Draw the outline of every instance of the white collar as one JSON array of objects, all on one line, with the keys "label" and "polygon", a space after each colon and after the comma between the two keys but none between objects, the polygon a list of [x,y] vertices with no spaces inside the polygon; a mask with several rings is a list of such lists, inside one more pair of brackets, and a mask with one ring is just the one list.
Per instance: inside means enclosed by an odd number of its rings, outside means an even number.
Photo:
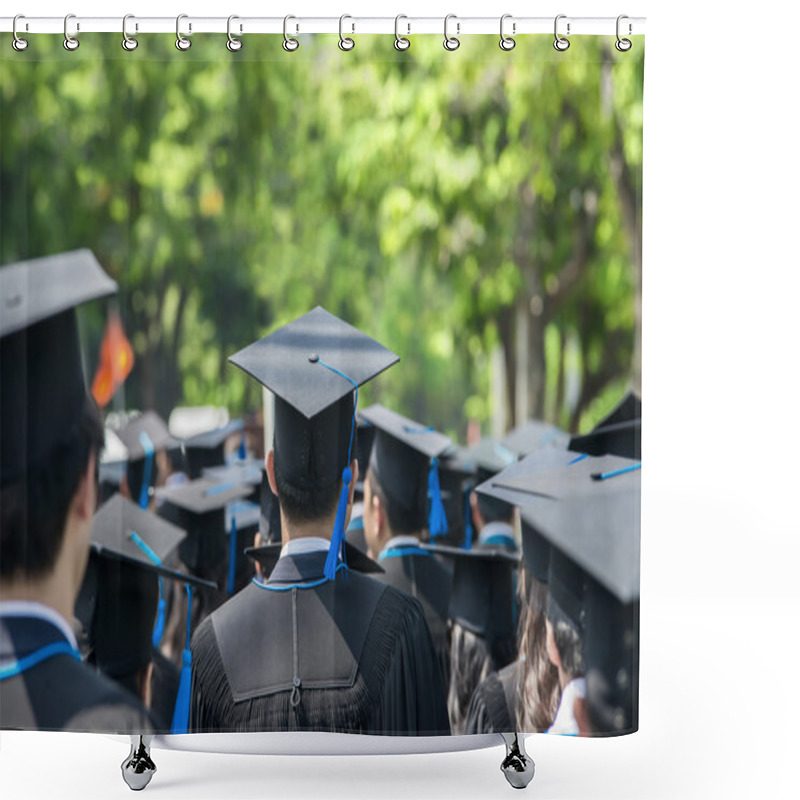
[{"label": "white collar", "polygon": [[486,523],[482,529],[479,536],[479,543],[484,543],[488,537],[498,535],[504,535],[514,540],[513,527],[506,522],[498,521]]},{"label": "white collar", "polygon": [[33,601],[12,600],[0,602],[0,617],[25,617],[41,619],[55,626],[64,636],[73,648],[78,649],[77,641],[73,630],[64,618],[52,608],[41,603]]},{"label": "white collar", "polygon": [[420,546],[420,541],[417,536],[409,535],[399,535],[392,538],[387,542],[382,551],[383,552],[393,548],[413,546],[418,547]]},{"label": "white collar", "polygon": [[329,551],[331,541],[320,537],[303,537],[301,538],[289,540],[281,549],[280,558],[290,555],[296,555],[314,552]]},{"label": "white collar", "polygon": [[569,735],[578,735],[579,731],[574,715],[573,708],[576,699],[585,697],[586,689],[585,678],[580,677],[572,680],[564,687],[556,716],[553,723],[546,733]]}]

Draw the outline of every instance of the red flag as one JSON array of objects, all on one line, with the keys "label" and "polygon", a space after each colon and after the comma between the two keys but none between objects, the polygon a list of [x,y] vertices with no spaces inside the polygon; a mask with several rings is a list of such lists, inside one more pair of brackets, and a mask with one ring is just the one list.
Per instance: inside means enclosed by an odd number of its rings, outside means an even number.
[{"label": "red flag", "polygon": [[134,363],[134,355],[130,343],[126,337],[119,316],[115,311],[110,311],[108,318],[106,328],[101,346],[99,363],[92,385],[92,394],[99,407],[103,407],[108,404],[116,391],[125,380],[131,371]]}]

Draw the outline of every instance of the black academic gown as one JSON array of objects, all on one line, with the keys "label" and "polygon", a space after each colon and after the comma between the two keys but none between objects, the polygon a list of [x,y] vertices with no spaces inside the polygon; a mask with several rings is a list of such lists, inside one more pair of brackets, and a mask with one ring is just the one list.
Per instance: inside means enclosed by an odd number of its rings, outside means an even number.
[{"label": "black academic gown", "polygon": [[377,559],[385,573],[376,575],[376,579],[386,583],[414,597],[421,603],[435,647],[445,686],[449,685],[450,662],[449,647],[449,608],[452,585],[452,572],[434,554],[420,549],[419,543],[393,546],[391,540]]},{"label": "black academic gown", "polygon": [[[128,734],[153,733],[153,726],[149,716],[139,701],[111,680],[67,655],[60,654],[41,662],[22,673],[0,681],[0,727],[9,729],[90,732]],[[18,661],[48,645],[68,642],[62,632],[48,621],[37,617],[0,616],[0,667]]]},{"label": "black academic gown", "polygon": [[[419,602],[358,572],[340,570],[335,581],[324,581],[325,551],[283,556],[277,563],[264,587],[252,583],[206,619],[192,638],[193,674],[190,731],[322,731],[355,733],[436,735],[450,733],[445,695],[436,656]],[[320,584],[300,589],[297,584]]]},{"label": "black academic gown", "polygon": [[469,708],[465,725],[465,734],[500,733],[516,731],[515,697],[516,693],[519,662],[513,662],[498,672],[492,673],[480,684],[473,695]]}]

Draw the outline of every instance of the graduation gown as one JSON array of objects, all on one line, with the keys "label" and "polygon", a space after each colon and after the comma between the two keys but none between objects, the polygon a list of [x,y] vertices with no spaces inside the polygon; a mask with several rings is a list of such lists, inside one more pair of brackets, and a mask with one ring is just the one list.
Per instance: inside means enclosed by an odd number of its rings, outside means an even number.
[{"label": "graduation gown", "polygon": [[[23,672],[0,681],[0,727],[11,729],[115,733],[120,734],[153,733],[153,726],[149,716],[139,701],[111,680],[65,654],[59,654],[41,662]],[[63,632],[48,620],[35,616],[1,616],[0,621],[0,666],[6,666],[50,645],[70,643]]]},{"label": "graduation gown", "polygon": [[498,672],[492,673],[480,684],[473,695],[468,712],[464,733],[469,734],[498,733],[516,732],[515,698],[519,671],[519,662],[513,662]]},{"label": "graduation gown", "polygon": [[413,537],[402,536],[389,541],[377,559],[385,572],[374,577],[416,598],[422,606],[433,641],[446,688],[449,684],[450,663],[449,644],[449,609],[452,584],[452,571],[433,554],[420,549],[420,542]]},{"label": "graduation gown", "polygon": [[434,648],[418,601],[353,570],[339,572],[335,581],[324,581],[325,552],[319,551],[280,557],[265,586],[252,583],[207,618],[192,637],[193,672],[190,726],[191,731],[321,731],[354,733],[438,735],[450,733],[445,694]]}]

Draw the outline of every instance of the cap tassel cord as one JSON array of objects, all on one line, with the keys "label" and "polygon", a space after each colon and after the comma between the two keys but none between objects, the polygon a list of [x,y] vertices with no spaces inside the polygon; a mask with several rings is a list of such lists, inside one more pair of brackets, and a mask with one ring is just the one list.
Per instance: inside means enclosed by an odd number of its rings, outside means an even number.
[{"label": "cap tassel cord", "polygon": [[431,462],[428,478],[428,492],[431,503],[428,524],[429,533],[431,538],[436,538],[445,534],[448,532],[448,525],[442,500],[440,486],[438,470],[438,458],[433,458]]},{"label": "cap tassel cord", "polygon": [[[165,616],[166,602],[163,596],[163,579],[160,574],[158,577],[159,589],[159,595],[156,620],[152,636],[152,647],[158,648],[162,639],[165,625]],[[130,535],[132,540],[157,567],[162,565],[161,560],[148,544],[133,530]]]},{"label": "cap tassel cord", "polygon": [[464,494],[465,501],[464,502],[465,535],[464,549],[468,551],[472,549],[472,544],[474,531],[473,531],[470,499],[471,495],[471,489],[468,489]]},{"label": "cap tassel cord", "polygon": [[184,734],[188,732],[191,693],[192,657],[190,648],[191,634],[192,588],[189,583],[185,584],[188,600],[185,648],[182,655],[182,667],[178,692],[170,732],[174,734]]},{"label": "cap tassel cord", "polygon": [[152,441],[146,431],[141,431],[139,439],[145,453],[145,459],[143,479],[138,502],[139,506],[142,510],[147,510],[149,503],[149,495],[150,483],[152,476],[152,468],[154,452],[154,447]]},{"label": "cap tassel cord", "polygon": [[338,502],[334,527],[324,569],[324,574],[327,580],[335,580],[340,556],[347,572],[346,561],[345,544],[345,522],[352,473],[350,466],[352,458],[352,448],[354,433],[356,425],[356,411],[358,403],[358,384],[341,371],[319,359],[317,363],[342,377],[353,385],[355,393],[354,405],[349,442],[347,463],[342,473],[342,479],[343,483]]},{"label": "cap tassel cord", "polygon": [[233,594],[235,581],[237,550],[237,526],[235,513],[232,513],[231,528],[229,540],[229,562],[228,571],[227,592],[230,597]]},{"label": "cap tassel cord", "polygon": [[244,432],[241,437],[240,444],[238,450],[238,458],[241,460],[245,460],[247,457],[247,453]]}]

